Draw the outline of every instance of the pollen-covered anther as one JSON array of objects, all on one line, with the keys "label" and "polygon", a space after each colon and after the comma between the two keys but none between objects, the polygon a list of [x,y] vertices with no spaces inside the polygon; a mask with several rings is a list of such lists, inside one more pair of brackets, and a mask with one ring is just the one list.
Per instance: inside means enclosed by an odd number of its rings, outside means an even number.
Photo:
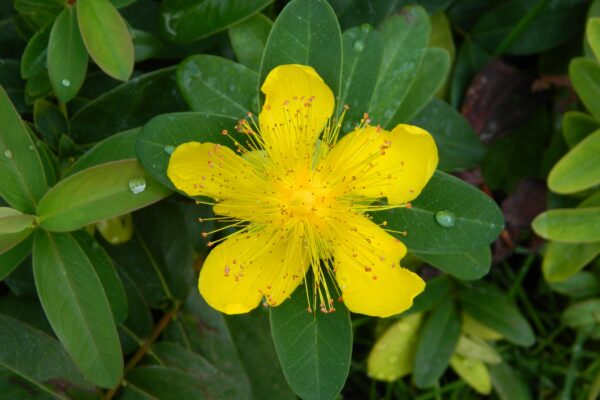
[{"label": "pollen-covered anther", "polygon": [[203,238],[207,238],[208,237],[208,233],[206,232],[202,232],[201,235]]}]

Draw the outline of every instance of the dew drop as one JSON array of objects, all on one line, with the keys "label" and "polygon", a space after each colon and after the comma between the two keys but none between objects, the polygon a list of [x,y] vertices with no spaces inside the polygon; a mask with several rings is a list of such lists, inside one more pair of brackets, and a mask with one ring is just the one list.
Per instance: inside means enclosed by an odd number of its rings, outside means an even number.
[{"label": "dew drop", "polygon": [[449,211],[438,211],[435,215],[435,219],[438,224],[444,227],[453,227],[455,224],[455,214]]},{"label": "dew drop", "polygon": [[129,180],[128,184],[130,191],[134,194],[138,194],[143,192],[146,188],[146,180],[142,177],[136,177],[138,178],[133,178]]},{"label": "dew drop", "polygon": [[3,153],[6,158],[11,159],[13,156],[12,152],[8,149],[3,152],[5,153]]},{"label": "dew drop", "polygon": [[61,82],[62,85],[66,87],[69,87],[71,84],[70,80],[66,79],[63,79]]},{"label": "dew drop", "polygon": [[354,43],[354,50],[359,53],[363,51],[365,47],[365,43],[362,41],[359,40]]},{"label": "dew drop", "polygon": [[173,153],[175,149],[175,147],[171,145],[167,145],[163,147],[164,152],[169,155]]}]

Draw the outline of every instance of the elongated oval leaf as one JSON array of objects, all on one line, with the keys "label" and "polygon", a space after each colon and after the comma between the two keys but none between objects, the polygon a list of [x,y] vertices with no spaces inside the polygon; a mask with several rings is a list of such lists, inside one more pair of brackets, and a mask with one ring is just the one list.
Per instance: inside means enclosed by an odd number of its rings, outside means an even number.
[{"label": "elongated oval leaf", "polygon": [[178,145],[191,141],[208,142],[230,145],[233,143],[230,137],[220,134],[224,130],[228,130],[231,135],[238,120],[227,116],[213,115],[202,113],[177,113],[158,116],[145,125],[136,142],[136,152],[141,163],[151,176],[167,187],[174,189],[174,187],[166,175],[170,154]]},{"label": "elongated oval leaf", "polygon": [[54,22],[49,38],[48,49],[48,73],[53,90],[57,97],[63,102],[67,102],[75,97],[82,85],[87,71],[88,57],[86,49],[82,39],[77,21],[76,8],[72,6],[67,6],[59,15]]},{"label": "elongated oval leaf", "polygon": [[177,81],[180,92],[192,110],[212,114],[224,115],[239,119],[251,111],[256,113],[257,89],[256,85],[258,77],[255,72],[242,65],[223,58],[209,55],[200,55],[187,58],[179,66],[177,72]]},{"label": "elongated oval leaf", "polygon": [[586,28],[586,37],[589,44],[597,60],[600,61],[600,18],[589,18]]},{"label": "elongated oval leaf", "polygon": [[233,26],[229,29],[229,36],[233,50],[239,62],[254,71],[259,70],[265,46],[271,29],[273,25],[272,21],[264,15],[259,13],[251,17],[240,23]]},{"label": "elongated oval leaf", "polygon": [[124,399],[166,399],[170,398],[177,399],[202,399],[206,397],[202,383],[194,374],[175,368],[163,366],[145,366],[134,369],[127,374],[127,385],[124,391]]},{"label": "elongated oval leaf", "polygon": [[586,58],[574,58],[569,65],[569,75],[573,85],[578,95],[588,111],[598,119],[600,119],[600,66],[597,61]]},{"label": "elongated oval leaf", "polygon": [[87,50],[94,61],[102,70],[112,77],[124,81],[128,80],[133,71],[134,59],[134,49],[131,36],[125,22],[115,7],[107,0],[78,0],[76,4],[79,27]]},{"label": "elongated oval leaf", "polygon": [[31,251],[33,235],[30,236],[0,255],[0,281],[1,281],[12,273],[23,261],[27,257]]},{"label": "elongated oval leaf", "polygon": [[123,374],[123,361],[117,332],[112,313],[101,282],[95,270],[85,252],[71,234],[54,234],[39,230],[34,238],[33,259],[34,278],[39,297],[52,328],[71,356],[89,381],[100,387],[112,387],[117,384]]},{"label": "elongated oval leaf", "polygon": [[141,167],[135,159],[128,159],[99,165],[82,171],[68,177],[52,188],[40,203],[37,211],[41,226],[50,231],[62,232],[76,230],[89,224],[130,212],[146,206],[168,196],[170,192],[149,176]]},{"label": "elongated oval leaf", "polygon": [[599,255],[600,255],[600,242],[584,243],[571,243],[551,242],[547,245],[542,267],[545,279],[550,282],[556,282],[565,280],[575,274]]},{"label": "elongated oval leaf", "polygon": [[562,158],[558,162],[551,171],[548,178],[548,186],[553,191],[562,194],[568,194],[573,193],[587,189],[600,183],[600,129],[593,133],[584,139]]},{"label": "elongated oval leaf", "polygon": [[461,289],[460,294],[461,303],[464,311],[468,313],[479,322],[489,328],[499,333],[512,343],[522,346],[529,346],[533,344],[535,340],[534,332],[529,324],[516,307],[506,296],[497,289],[492,286],[479,283],[475,285]]},{"label": "elongated oval leaf", "polygon": [[571,148],[575,147],[580,142],[589,135],[600,128],[600,122],[588,114],[577,111],[569,111],[564,114],[562,122],[563,130],[563,136],[567,145]]},{"label": "elongated oval leaf", "polygon": [[[51,397],[65,398],[60,395],[60,389],[64,390],[65,386],[86,385],[82,375],[77,369],[58,341],[47,334],[7,315],[0,314],[0,366],[24,378],[45,392],[55,394]],[[59,380],[63,382],[57,386]]]},{"label": "elongated oval leaf", "polygon": [[21,71],[21,75],[24,79],[28,79],[36,75],[43,73],[45,69],[45,64],[47,57],[47,52],[50,30],[50,24],[35,33],[29,41],[22,55],[20,67]]},{"label": "elongated oval leaf", "polygon": [[530,400],[532,398],[528,389],[528,384],[523,379],[520,373],[515,370],[509,365],[504,362],[499,364],[490,366],[489,368],[492,380],[492,384],[496,392],[501,400]]},{"label": "elongated oval leaf", "polygon": [[536,217],[531,226],[537,234],[545,239],[562,242],[573,243],[588,243],[600,241],[600,207],[592,207],[594,208],[572,209],[559,209],[547,211]]},{"label": "elongated oval leaf", "polygon": [[593,325],[598,323],[598,315],[600,315],[600,298],[594,298],[570,305],[563,313],[561,317],[562,322],[568,326],[576,328],[586,325]]},{"label": "elongated oval leaf", "polygon": [[331,89],[337,99],[340,87],[342,55],[341,50],[341,33],[337,19],[330,5],[324,0],[292,0],[279,15],[273,26],[266,45],[260,69],[260,85],[274,67],[284,64],[300,64],[312,66]]},{"label": "elongated oval leaf", "polygon": [[4,88],[0,86],[0,195],[8,204],[22,212],[33,213],[38,200],[44,195],[48,188],[45,171],[37,149],[24,124],[11,102]]},{"label": "elongated oval leaf", "polygon": [[160,13],[161,30],[165,36],[174,41],[183,42],[188,42],[203,38],[226,28],[254,14],[270,4],[273,0],[167,0],[162,2]]},{"label": "elongated oval leaf", "polygon": [[0,254],[1,254],[9,250],[18,244],[30,235],[34,228],[35,216],[24,214],[14,209],[5,207],[0,207]]},{"label": "elongated oval leaf", "polygon": [[477,248],[471,250],[454,253],[443,253],[439,254],[433,253],[422,253],[416,252],[415,255],[429,264],[462,280],[476,280],[481,278],[489,272],[492,262],[491,251],[489,246]]},{"label": "elongated oval leaf", "polygon": [[417,386],[423,388],[434,384],[446,369],[449,364],[452,355],[458,342],[461,328],[461,322],[453,302],[451,301],[446,301],[439,304],[434,310],[425,323],[422,330],[421,330],[416,352],[413,376]]},{"label": "elongated oval leaf", "polygon": [[328,314],[307,312],[307,302],[304,287],[299,287],[290,298],[278,307],[271,309],[271,329],[276,351],[286,378],[293,390],[303,399],[333,399],[339,394],[346,380],[350,366],[352,346],[352,332],[348,310],[342,304],[336,305],[336,311]]},{"label": "elongated oval leaf", "polygon": [[[428,253],[456,253],[482,247],[487,245],[497,238],[501,231],[504,223],[502,213],[494,201],[478,189],[467,183],[450,175],[437,171],[418,198],[412,202],[411,208],[394,209],[389,211],[377,212],[372,214],[374,220],[380,223],[387,221],[388,227],[391,231],[406,232],[406,236],[398,234],[398,238],[404,242],[410,250],[421,254]],[[443,226],[436,221],[436,215],[439,211],[453,221],[453,226]]]}]

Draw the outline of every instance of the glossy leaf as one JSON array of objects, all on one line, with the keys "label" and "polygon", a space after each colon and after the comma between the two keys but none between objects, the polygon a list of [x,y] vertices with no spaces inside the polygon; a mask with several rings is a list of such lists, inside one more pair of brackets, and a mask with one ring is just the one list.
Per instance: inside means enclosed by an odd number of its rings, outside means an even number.
[{"label": "glossy leaf", "polygon": [[352,332],[349,313],[343,304],[336,304],[336,311],[329,314],[324,314],[317,311],[313,312],[307,312],[307,301],[304,287],[299,287],[290,298],[277,307],[271,309],[271,329],[276,351],[288,383],[297,394],[304,399],[311,399],[334,398],[338,395],[343,387],[349,372],[352,348]]},{"label": "glossy leaf", "polygon": [[350,133],[356,124],[358,124],[364,113],[369,111],[369,105],[376,82],[383,55],[384,41],[381,34],[368,25],[360,26],[345,31],[342,37],[343,50],[342,83],[338,105],[338,115],[345,105],[349,106],[344,119],[344,133]]},{"label": "glossy leaf", "polygon": [[[441,172],[436,172],[421,194],[412,203],[412,208],[400,208],[371,214],[374,220],[380,222],[387,221],[389,230],[400,232],[406,232],[406,235],[398,235],[398,238],[404,242],[410,250],[420,254],[427,253],[456,253],[468,250],[472,250],[489,244],[498,236],[503,226],[503,215],[492,199],[473,186],[459,179]],[[451,212],[454,218],[454,225],[450,227],[443,226],[436,222],[436,213],[441,211]]]},{"label": "glossy leaf", "polygon": [[47,190],[48,185],[44,168],[36,147],[19,115],[11,103],[4,89],[0,86],[0,196],[11,206],[23,212],[33,213],[37,203]]},{"label": "glossy leaf", "polygon": [[548,185],[551,190],[557,193],[564,194],[569,194],[584,190],[594,186],[600,183],[600,130],[597,130],[584,139],[562,158],[557,163],[550,172],[548,179]]},{"label": "glossy leaf", "polygon": [[569,148],[573,148],[587,136],[600,128],[600,122],[588,114],[577,111],[569,111],[564,114],[562,120],[563,132],[563,136]]},{"label": "glossy leaf", "polygon": [[337,19],[330,5],[324,0],[293,0],[282,10],[274,24],[266,44],[261,64],[259,76],[261,86],[267,75],[274,67],[284,64],[299,64],[312,66],[331,89],[336,98],[340,89],[342,57],[341,50],[341,34]]},{"label": "glossy leaf", "polygon": [[190,0],[167,0],[162,2],[160,10],[160,25],[162,33],[172,41],[183,42],[189,42],[200,39],[227,28],[232,25],[251,16],[270,4],[274,0],[204,0],[200,1]]},{"label": "glossy leaf", "polygon": [[[186,110],[187,108],[177,89],[175,79],[175,68],[172,67],[152,72],[135,78],[103,94],[80,109],[71,119],[71,136],[77,143],[92,143],[106,138],[116,133],[141,126],[150,119],[159,114]],[[108,114],[112,118],[105,118]]]},{"label": "glossy leaf", "polygon": [[489,272],[492,262],[491,252],[489,246],[477,248],[471,250],[454,253],[422,253],[416,252],[415,255],[429,264],[462,280],[476,280],[481,278]]},{"label": "glossy leaf", "polygon": [[423,128],[433,135],[439,152],[439,163],[438,168],[445,171],[454,171],[467,169],[476,165],[482,160],[485,150],[480,140],[464,117],[448,104],[438,98],[433,98],[418,114],[414,116],[410,123]]},{"label": "glossy leaf", "polygon": [[574,58],[569,65],[569,76],[574,87],[580,99],[587,109],[596,119],[600,119],[600,66],[597,61],[586,58]]},{"label": "glossy leaf", "polygon": [[[0,314],[0,366],[24,378],[36,388],[47,394],[52,394],[52,398],[65,398],[59,393],[67,387],[77,385],[85,385],[84,379],[58,341],[47,334],[7,315]],[[58,381],[63,381],[59,386]],[[3,390],[2,395],[6,394]]]},{"label": "glossy leaf", "polygon": [[413,376],[415,382],[418,387],[423,388],[430,386],[436,382],[444,372],[449,364],[452,355],[458,342],[461,326],[461,322],[456,310],[455,304],[451,301],[446,301],[439,304],[428,318],[425,323],[419,335],[419,340],[417,345]]},{"label": "glossy leaf", "polygon": [[0,255],[0,281],[4,280],[8,276],[19,266],[30,253],[32,244],[33,235],[30,236]]},{"label": "glossy leaf", "polygon": [[272,21],[264,15],[259,13],[229,28],[228,32],[232,47],[238,61],[242,64],[254,71],[259,71],[263,53],[269,34],[273,25]]},{"label": "glossy leaf", "polygon": [[160,51],[162,47],[162,43],[157,37],[150,33],[135,29],[131,30],[133,44],[134,48],[134,57],[136,62],[138,62],[146,60],[156,56]]},{"label": "glossy leaf", "polygon": [[6,207],[0,207],[0,254],[6,252],[26,238],[33,230],[35,226],[35,216],[24,214],[14,209]]},{"label": "glossy leaf", "polygon": [[[372,120],[385,128],[393,128],[394,124],[401,121],[402,116],[407,114],[401,110],[409,106],[408,95],[413,83],[417,80],[421,79],[419,73],[426,53],[425,48],[428,44],[431,29],[428,15],[421,7],[409,7],[403,10],[403,14],[390,18],[384,25],[382,29],[384,40],[384,52],[381,66],[368,110]],[[421,107],[435,93],[437,87],[430,93],[421,94],[428,97],[422,102]],[[410,106],[418,111],[418,107]]]},{"label": "glossy leaf", "polygon": [[50,32],[50,24],[35,33],[28,42],[22,56],[20,65],[21,75],[25,80],[44,72],[47,58],[47,51]]},{"label": "glossy leaf", "polygon": [[127,213],[146,206],[167,196],[171,193],[144,172],[137,160],[128,159],[98,165],[79,172],[63,180],[49,191],[40,203],[37,211],[39,216],[41,226],[47,230],[59,232],[72,231],[98,221]]},{"label": "glossy leaf", "polygon": [[136,152],[141,163],[151,176],[162,184],[174,190],[174,187],[166,175],[170,154],[179,144],[191,141],[208,142],[231,145],[232,139],[220,133],[226,129],[231,135],[238,120],[230,117],[200,113],[190,113],[177,113],[158,116],[145,125],[136,142]]},{"label": "glossy leaf", "polygon": [[489,328],[499,333],[512,343],[522,346],[529,346],[533,344],[535,340],[534,332],[529,324],[516,307],[505,295],[489,284],[483,285],[482,283],[461,289],[460,295],[461,303],[464,311],[468,313],[479,322]]},{"label": "glossy leaf", "polygon": [[600,242],[600,207],[591,207],[593,208],[573,209],[556,209],[547,211],[536,217],[531,226],[537,234],[545,239],[562,242],[573,243],[583,243]]},{"label": "glossy leaf", "polygon": [[115,7],[107,0],[77,0],[76,5],[78,23],[85,46],[91,57],[102,70],[115,79],[127,81],[133,71],[134,59],[134,50],[131,36],[125,22]]},{"label": "glossy leaf", "polygon": [[123,371],[123,361],[117,333],[110,307],[100,279],[85,252],[71,234],[54,234],[39,230],[34,238],[33,263],[35,282],[42,305],[56,335],[89,381],[100,387],[113,387],[119,380]]},{"label": "glossy leaf", "polygon": [[596,58],[596,59],[600,61],[600,18],[590,18],[587,23],[586,30],[586,37],[589,44]]},{"label": "glossy leaf", "polygon": [[67,102],[74,98],[83,84],[87,71],[88,57],[86,49],[82,39],[77,20],[76,8],[72,6],[67,6],[59,15],[54,22],[50,35],[48,44],[47,57],[48,72],[51,84],[54,92],[61,102]]},{"label": "glossy leaf", "polygon": [[223,58],[209,55],[200,55],[187,58],[179,66],[177,72],[177,83],[180,91],[191,109],[195,111],[232,117],[240,120],[249,112],[258,112],[255,102],[257,98],[257,90],[256,85],[258,78],[255,72],[242,65]]}]

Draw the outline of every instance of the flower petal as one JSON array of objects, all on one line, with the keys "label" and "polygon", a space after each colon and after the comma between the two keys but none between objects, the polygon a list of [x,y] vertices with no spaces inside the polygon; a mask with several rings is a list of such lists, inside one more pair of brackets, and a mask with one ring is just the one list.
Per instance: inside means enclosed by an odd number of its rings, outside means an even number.
[{"label": "flower petal", "polygon": [[191,196],[206,196],[219,199],[226,198],[229,194],[239,192],[240,186],[255,176],[255,172],[248,163],[227,147],[212,143],[187,142],[178,146],[171,155],[167,171],[167,175],[176,188]]},{"label": "flower petal", "polygon": [[236,314],[245,313],[257,307],[264,296],[269,306],[277,306],[292,294],[296,287],[302,282],[309,264],[299,241],[281,239],[276,235],[264,233],[236,233],[212,250],[208,256],[200,273],[199,282],[200,293],[211,307],[227,314]]},{"label": "flower petal", "polygon": [[354,194],[374,198],[386,197],[389,204],[403,204],[416,198],[434,173],[438,163],[437,147],[432,136],[424,130],[413,125],[399,124],[390,132],[377,127],[360,128],[345,136],[335,145],[325,160],[326,169],[331,176],[332,181],[344,182],[344,185],[352,185],[344,189]]},{"label": "flower petal", "polygon": [[350,230],[340,237],[341,241],[335,249],[335,262],[336,278],[341,289],[344,302],[350,311],[372,316],[385,317],[400,313],[411,307],[414,297],[424,290],[425,283],[418,275],[400,266],[399,260],[406,254],[406,247],[398,240],[387,233],[367,218],[361,215],[353,215],[349,223]]},{"label": "flower petal", "polygon": [[306,147],[312,152],[317,138],[326,125],[333,112],[334,106],[334,97],[332,91],[312,67],[294,64],[276,66],[267,76],[260,90],[265,94],[265,102],[259,117],[261,133],[267,149],[273,158],[277,159],[287,155],[295,154],[297,150]]}]

